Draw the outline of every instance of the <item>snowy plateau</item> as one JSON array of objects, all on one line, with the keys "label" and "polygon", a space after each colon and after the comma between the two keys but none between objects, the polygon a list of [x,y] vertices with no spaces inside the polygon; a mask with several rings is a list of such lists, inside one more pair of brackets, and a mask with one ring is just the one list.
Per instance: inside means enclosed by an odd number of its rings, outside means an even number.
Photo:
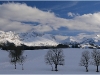
[{"label": "snowy plateau", "polygon": [[[90,49],[86,48],[85,49],[81,48],[62,48],[64,55],[65,62],[63,66],[59,65],[61,66],[58,65],[58,71],[51,71],[51,66],[46,64],[45,61],[45,56],[49,49],[30,50],[25,50],[23,54],[25,57],[27,54],[27,57],[23,65],[24,69],[23,71],[21,67],[21,66],[18,62],[16,68],[18,69],[14,69],[14,65],[10,63],[9,52],[6,51],[1,49],[0,52],[0,74],[100,74],[100,72],[97,72],[96,71],[96,66],[92,65],[89,65],[88,70],[89,68],[89,72],[85,72],[85,67],[81,66],[79,66],[80,61],[82,53],[82,52],[87,50],[88,51],[90,52],[94,49]],[[77,43],[81,43],[79,44],[83,47],[87,47],[90,46],[91,43],[98,46],[100,45],[100,35],[94,34],[96,35],[92,35],[80,34],[79,35],[72,37],[74,36],[68,36],[54,35],[56,36],[49,34],[41,34],[33,32],[27,33],[17,33],[10,31],[8,32],[0,31],[0,43],[6,43],[8,41],[13,43],[18,46],[19,45],[24,44],[28,46],[55,46],[61,43],[64,44]],[[100,67],[99,70],[100,71]]]}]

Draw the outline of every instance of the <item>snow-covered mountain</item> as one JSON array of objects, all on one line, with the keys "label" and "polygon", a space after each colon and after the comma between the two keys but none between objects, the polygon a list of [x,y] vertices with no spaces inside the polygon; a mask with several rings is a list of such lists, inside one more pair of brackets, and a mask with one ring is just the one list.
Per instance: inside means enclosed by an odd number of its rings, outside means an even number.
[{"label": "snow-covered mountain", "polygon": [[19,45],[23,44],[29,46],[57,46],[59,44],[68,44],[66,45],[72,44],[70,45],[80,44],[81,47],[90,47],[92,45],[96,46],[100,46],[100,35],[98,34],[99,35],[95,34],[90,35],[82,34],[82,33],[76,36],[66,36],[56,35],[48,34],[44,34],[33,32],[21,33],[17,33],[10,31],[8,32],[0,31],[0,43],[6,43],[8,41],[15,44],[15,45]]},{"label": "snow-covered mountain", "polygon": [[19,45],[23,44],[29,46],[54,46],[58,45],[58,42],[56,41],[54,36],[49,34],[39,34],[34,32],[24,33],[17,33],[10,31],[8,32],[0,31],[0,43],[6,43],[8,41],[15,44],[15,45]]},{"label": "snow-covered mountain", "polygon": [[6,43],[8,41],[17,45],[19,45],[23,42],[20,41],[20,37],[14,32],[10,31],[8,32],[0,31],[0,43]]},{"label": "snow-covered mountain", "polygon": [[19,34],[20,40],[22,43],[28,46],[54,46],[58,45],[58,43],[53,35],[47,34],[41,34],[33,32],[28,32],[30,33],[23,33]]},{"label": "snow-covered mountain", "polygon": [[64,44],[74,44],[72,45],[76,44],[80,44],[81,47],[85,48],[90,47],[95,48],[97,45],[99,48],[100,44],[100,35],[95,34],[89,35],[84,34],[80,34],[76,36],[70,36],[66,38],[66,39],[61,42]]}]

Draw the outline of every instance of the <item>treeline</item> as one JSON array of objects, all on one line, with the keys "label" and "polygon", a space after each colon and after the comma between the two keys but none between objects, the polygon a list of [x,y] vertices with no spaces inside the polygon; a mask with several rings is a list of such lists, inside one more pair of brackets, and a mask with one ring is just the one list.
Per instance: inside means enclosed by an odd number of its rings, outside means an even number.
[{"label": "treeline", "polygon": [[[12,50],[16,49],[27,50],[34,50],[38,49],[36,50],[41,49],[46,49],[59,48],[83,48],[79,43],[75,43],[63,44],[59,44],[56,46],[47,46],[49,45],[45,46],[29,46],[22,44],[18,46],[17,46],[13,43],[7,41],[6,43],[0,43],[0,48],[2,48],[2,50]],[[89,44],[91,45],[87,48],[94,49],[95,48],[100,49],[100,46],[92,44]]]},{"label": "treeline", "polygon": [[32,50],[41,49],[45,49],[58,48],[68,48],[70,46],[67,45],[59,44],[56,46],[29,46],[22,44],[19,46],[17,46],[13,43],[7,41],[6,43],[2,43],[0,44],[0,48],[2,48],[2,50]]},{"label": "treeline", "polygon": [[[29,46],[22,44],[18,46],[17,46],[13,43],[7,41],[6,43],[0,43],[0,48],[2,48],[2,50],[13,50],[17,49],[26,50],[35,50],[42,49],[46,49],[59,48],[83,48],[79,43],[75,43],[71,44],[72,43],[68,44],[59,44],[56,46],[47,46],[49,45],[45,46]],[[91,46],[87,48],[94,49],[95,48],[100,49],[100,47],[96,45],[93,44],[92,46],[90,43]]]}]

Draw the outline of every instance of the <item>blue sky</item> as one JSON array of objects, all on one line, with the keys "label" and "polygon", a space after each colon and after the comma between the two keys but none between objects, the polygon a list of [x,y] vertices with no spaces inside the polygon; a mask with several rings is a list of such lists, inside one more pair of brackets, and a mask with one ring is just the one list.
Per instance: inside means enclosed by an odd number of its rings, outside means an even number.
[{"label": "blue sky", "polygon": [[56,35],[60,34],[61,35],[67,35],[72,36],[77,35],[81,33],[92,34],[96,33],[100,33],[100,29],[99,31],[100,25],[100,1],[8,1],[0,1],[0,21],[1,19],[0,26],[0,30],[7,31],[23,32],[36,31],[34,32],[44,33],[48,33]]}]

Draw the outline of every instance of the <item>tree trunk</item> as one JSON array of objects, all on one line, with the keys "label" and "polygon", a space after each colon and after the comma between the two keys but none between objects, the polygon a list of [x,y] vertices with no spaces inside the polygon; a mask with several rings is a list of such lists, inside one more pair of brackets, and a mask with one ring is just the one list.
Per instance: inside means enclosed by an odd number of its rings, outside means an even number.
[{"label": "tree trunk", "polygon": [[53,66],[51,64],[52,70],[53,72]]},{"label": "tree trunk", "polygon": [[24,70],[23,65],[22,63],[22,70]]},{"label": "tree trunk", "polygon": [[15,70],[16,68],[16,61],[15,63]]},{"label": "tree trunk", "polygon": [[98,69],[98,65],[97,67],[97,71],[95,72],[99,72]]},{"label": "tree trunk", "polygon": [[57,69],[57,64],[55,64],[55,71],[59,71]]},{"label": "tree trunk", "polygon": [[88,67],[86,67],[86,72],[88,72]]}]

